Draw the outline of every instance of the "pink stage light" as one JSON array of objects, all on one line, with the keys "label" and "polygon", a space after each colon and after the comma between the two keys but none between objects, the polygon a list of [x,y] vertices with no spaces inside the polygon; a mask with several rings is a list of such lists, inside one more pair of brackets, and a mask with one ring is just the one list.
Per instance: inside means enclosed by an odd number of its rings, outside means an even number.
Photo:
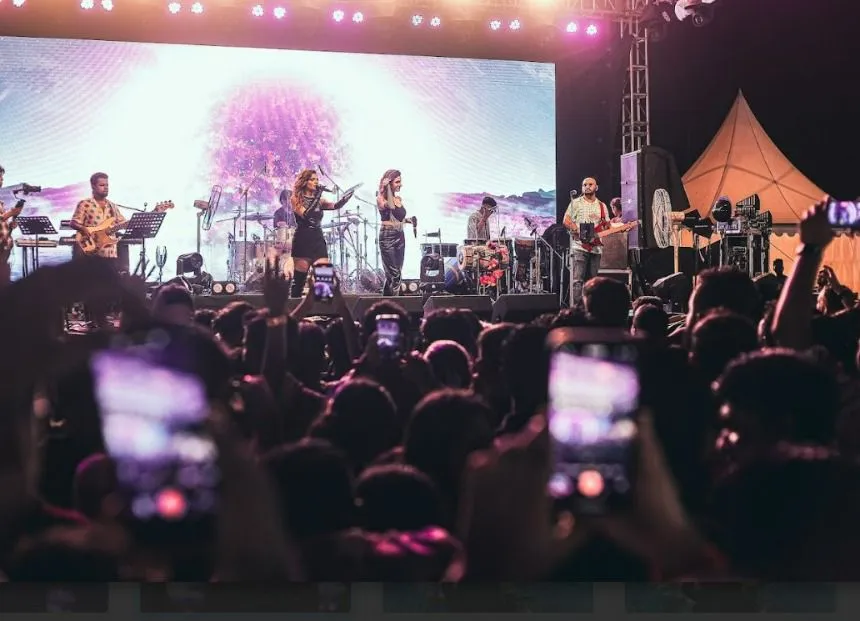
[{"label": "pink stage light", "polygon": [[364,16],[362,12],[355,12],[352,17],[352,21],[357,24],[365,22],[364,21]]},{"label": "pink stage light", "polygon": [[579,29],[578,26],[579,25],[575,22],[570,22],[566,25],[565,29],[567,33],[577,33]]},{"label": "pink stage light", "polygon": [[273,14],[276,19],[283,19],[286,15],[286,9],[282,7],[277,7],[273,10]]},{"label": "pink stage light", "polygon": [[590,36],[594,36],[598,34],[598,29],[596,25],[592,24],[591,24],[587,27],[586,32],[586,34]]},{"label": "pink stage light", "polygon": [[419,26],[423,23],[424,19],[422,15],[418,14],[414,15],[413,14],[411,21],[413,26]]},{"label": "pink stage light", "polygon": [[170,2],[167,7],[169,12],[172,14],[176,14],[180,12],[182,7],[180,3],[178,2]]},{"label": "pink stage light", "polygon": [[81,0],[80,4],[81,8],[85,10],[89,10],[94,8],[95,4],[94,0]]},{"label": "pink stage light", "polygon": [[196,2],[192,4],[191,8],[191,12],[195,14],[202,14],[204,10],[203,4],[200,2]]},{"label": "pink stage light", "polygon": [[492,20],[489,22],[489,26],[491,30],[496,31],[500,29],[502,24],[500,20]]},{"label": "pink stage light", "polygon": [[437,28],[441,26],[441,18],[437,16],[434,16],[430,21],[430,26],[434,28]]},{"label": "pink stage light", "polygon": [[521,29],[522,25],[520,21],[521,20],[515,19],[509,23],[509,29],[515,31]]},{"label": "pink stage light", "polygon": [[112,0],[102,0],[101,4],[102,8],[106,11],[112,11],[114,7],[114,4]]},{"label": "pink stage light", "polygon": [[253,6],[251,10],[251,12],[252,16],[257,17],[262,17],[264,14],[264,8],[262,5],[258,4],[254,6]]},{"label": "pink stage light", "polygon": [[337,9],[339,10],[335,10],[332,14],[332,19],[336,22],[340,22],[344,20],[345,14],[343,10]]}]

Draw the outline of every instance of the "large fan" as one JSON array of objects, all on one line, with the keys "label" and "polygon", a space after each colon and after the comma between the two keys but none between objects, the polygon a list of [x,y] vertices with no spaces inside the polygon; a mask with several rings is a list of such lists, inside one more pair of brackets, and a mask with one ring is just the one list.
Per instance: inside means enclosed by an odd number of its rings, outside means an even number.
[{"label": "large fan", "polygon": [[671,200],[668,192],[664,189],[657,189],[654,194],[652,204],[652,213],[653,231],[656,243],[659,248],[666,248],[670,246],[672,242],[672,217]]}]

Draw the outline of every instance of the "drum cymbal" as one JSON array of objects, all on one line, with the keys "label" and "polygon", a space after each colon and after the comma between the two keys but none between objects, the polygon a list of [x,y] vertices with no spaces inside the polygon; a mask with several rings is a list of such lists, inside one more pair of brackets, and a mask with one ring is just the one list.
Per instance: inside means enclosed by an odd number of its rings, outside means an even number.
[{"label": "drum cymbal", "polygon": [[273,219],[273,215],[257,213],[258,214],[251,214],[244,218],[244,220],[254,222],[261,222],[271,220]]}]

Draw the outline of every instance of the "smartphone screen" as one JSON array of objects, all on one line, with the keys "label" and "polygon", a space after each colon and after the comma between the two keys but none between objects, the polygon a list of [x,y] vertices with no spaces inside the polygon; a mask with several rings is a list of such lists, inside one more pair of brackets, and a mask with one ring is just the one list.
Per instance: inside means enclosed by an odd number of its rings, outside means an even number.
[{"label": "smartphone screen", "polygon": [[571,501],[575,510],[583,513],[600,514],[612,506],[624,503],[630,494],[632,482],[633,444],[637,434],[636,415],[639,404],[640,383],[636,364],[638,349],[634,343],[586,343],[566,344],[551,355],[548,392],[549,400],[548,412],[549,428],[554,457],[554,469],[549,481],[549,492],[555,499]]},{"label": "smartphone screen", "polygon": [[316,301],[325,302],[331,302],[334,296],[334,269],[330,266],[318,266],[314,268],[314,296]]},{"label": "smartphone screen", "polygon": [[836,229],[842,229],[855,231],[860,229],[860,201],[848,201],[831,199],[828,205],[828,219],[831,226]]},{"label": "smartphone screen", "polygon": [[152,361],[142,352],[118,349],[100,352],[94,355],[91,362],[96,401],[99,407],[105,446],[116,464],[118,482],[134,520],[143,524],[192,522],[211,516],[216,508],[219,477],[216,445],[203,427],[208,415],[208,404],[204,386],[199,378],[164,366]]},{"label": "smartphone screen", "polygon": [[400,330],[400,318],[396,315],[377,315],[376,320],[377,348],[383,353],[390,356],[397,356],[400,352],[401,335]]}]

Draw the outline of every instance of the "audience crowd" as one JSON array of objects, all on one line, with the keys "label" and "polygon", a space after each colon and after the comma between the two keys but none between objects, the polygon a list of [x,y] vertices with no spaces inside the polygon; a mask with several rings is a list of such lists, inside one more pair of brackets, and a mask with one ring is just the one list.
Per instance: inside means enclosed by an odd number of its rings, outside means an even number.
[{"label": "audience crowd", "polygon": [[[669,315],[662,299],[644,295],[633,301],[625,284],[599,276],[584,285],[582,306],[525,322],[485,324],[472,311],[448,309],[429,313],[417,326],[398,303],[385,299],[355,318],[337,291],[327,320],[312,317],[313,291],[287,314],[289,283],[267,276],[261,310],[236,300],[216,312],[196,309],[187,288],[164,285],[148,303],[142,289],[96,258],[44,268],[0,290],[3,337],[0,449],[0,570],[8,581],[287,581],[291,582],[648,581],[695,580],[834,581],[860,578],[860,465],[860,379],[857,358],[860,318],[855,296],[821,260],[833,236],[822,202],[809,209],[799,226],[800,243],[790,276],[772,274],[755,279],[730,268],[711,268],[698,275],[684,316]],[[125,492],[130,476],[106,451],[89,360],[99,349],[135,347],[157,351],[160,363],[201,380],[211,409],[203,431],[217,445],[217,495],[212,511],[189,521],[180,516],[154,524],[140,518]],[[579,515],[546,493],[552,458],[545,415],[551,330],[592,326],[633,334],[646,343],[631,505],[597,516]],[[120,296],[120,326],[69,336],[58,321],[63,308],[81,300],[96,316]],[[380,350],[374,331],[378,314],[396,315],[404,341],[396,356]]]}]

